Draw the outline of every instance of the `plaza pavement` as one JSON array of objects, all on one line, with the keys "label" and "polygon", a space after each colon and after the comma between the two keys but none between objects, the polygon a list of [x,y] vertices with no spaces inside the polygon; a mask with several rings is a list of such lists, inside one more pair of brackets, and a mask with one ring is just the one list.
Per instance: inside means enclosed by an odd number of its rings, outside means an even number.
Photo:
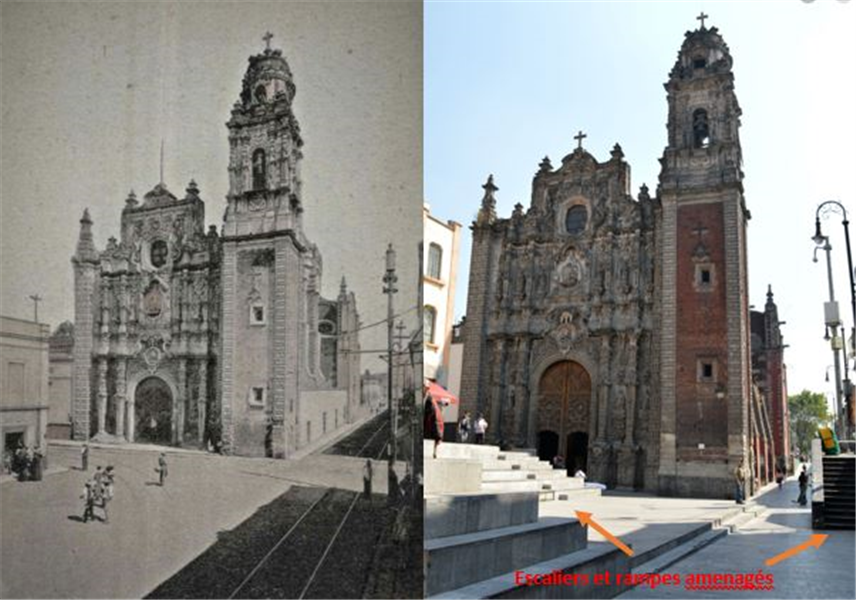
[{"label": "plaza pavement", "polygon": [[[667,568],[663,573],[679,573],[683,577],[689,573],[753,573],[760,569],[774,575],[774,589],[770,591],[687,591],[682,586],[650,588],[641,585],[619,596],[623,599],[686,598],[749,598],[852,599],[856,597],[856,575],[853,568],[856,563],[856,539],[853,531],[827,530],[811,530],[810,508],[802,508],[792,502],[798,495],[798,486],[794,479],[790,479],[781,491],[775,486],[756,499],[756,503],[767,508],[766,513],[744,525],[734,533],[721,539]],[[806,541],[814,533],[821,533],[829,536],[820,548],[812,548],[770,567],[765,566],[764,561]]]},{"label": "plaza pavement", "polygon": [[[364,459],[327,455],[311,455],[297,461],[227,457],[192,451],[167,451],[169,473],[164,488],[158,487],[155,468],[160,447],[110,448],[91,446],[88,475],[79,470],[79,445],[50,446],[50,464],[70,470],[53,473],[40,482],[8,482],[0,485],[0,598],[141,598],[216,541],[218,533],[234,528],[260,507],[286,491],[292,485],[311,485],[361,490]],[[115,498],[109,505],[109,523],[81,521],[83,484],[97,466],[113,465],[116,471]],[[376,462],[374,489],[381,492],[386,488],[386,469]]]}]

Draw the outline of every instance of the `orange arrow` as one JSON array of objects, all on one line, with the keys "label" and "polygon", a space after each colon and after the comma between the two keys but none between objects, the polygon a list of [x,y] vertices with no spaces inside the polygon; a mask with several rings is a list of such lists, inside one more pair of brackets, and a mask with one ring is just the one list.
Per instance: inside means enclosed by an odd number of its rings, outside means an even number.
[{"label": "orange arrow", "polygon": [[609,541],[629,556],[633,556],[633,550],[622,542],[616,537],[591,518],[592,513],[581,511],[575,511],[576,514],[580,522],[584,525],[588,525],[597,531]]},{"label": "orange arrow", "polygon": [[829,535],[823,534],[813,534],[806,541],[775,556],[766,560],[765,563],[768,566],[772,566],[806,550],[811,547],[819,548],[826,540]]}]

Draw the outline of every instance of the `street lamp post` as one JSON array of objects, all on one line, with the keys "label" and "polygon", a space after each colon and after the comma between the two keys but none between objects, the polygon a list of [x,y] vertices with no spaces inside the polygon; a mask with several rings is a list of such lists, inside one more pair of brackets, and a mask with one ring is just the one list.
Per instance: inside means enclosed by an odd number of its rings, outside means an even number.
[{"label": "street lamp post", "polygon": [[[835,300],[831,261],[831,247],[828,237],[820,236],[820,241],[816,235],[813,240],[819,245],[815,250],[814,262],[817,262],[816,252],[821,249],[826,253],[829,294],[829,301],[824,304],[825,322],[827,330],[825,338],[831,342],[831,347],[833,351],[835,379],[834,385],[835,393],[835,427],[840,436],[839,413],[839,408],[841,404],[841,380],[840,346],[838,335],[838,327],[840,323],[838,311],[838,305]],[[830,338],[830,329],[832,333]]]},{"label": "street lamp post", "polygon": [[[852,323],[850,340],[852,344],[856,345],[856,283],[854,283],[854,273],[849,232],[849,222],[846,209],[841,203],[835,200],[828,200],[820,204],[816,210],[816,230],[813,239],[818,246],[826,239],[825,245],[829,245],[828,238],[821,233],[820,214],[838,209],[843,217],[842,224],[844,228],[850,290],[850,298],[852,317]],[[836,417],[842,424],[839,430],[839,436],[842,432],[849,438],[852,434],[849,419],[849,405],[852,400],[851,396],[853,388],[849,379],[849,372],[847,358],[847,338],[842,324],[844,360],[844,387],[843,391],[845,402],[841,402],[840,395],[838,410]],[[831,289],[831,271],[828,258],[828,267]],[[851,351],[852,358],[856,351]],[[837,337],[833,334],[833,340]]]},{"label": "street lamp post", "polygon": [[386,262],[386,270],[383,279],[384,286],[383,291],[388,297],[388,315],[387,319],[388,339],[388,379],[388,389],[387,394],[390,437],[388,456],[388,501],[392,503],[397,493],[397,487],[395,480],[394,468],[396,457],[396,425],[393,407],[393,383],[394,349],[393,345],[394,313],[393,295],[398,292],[395,286],[397,279],[395,268],[395,252],[390,242],[385,254]]}]

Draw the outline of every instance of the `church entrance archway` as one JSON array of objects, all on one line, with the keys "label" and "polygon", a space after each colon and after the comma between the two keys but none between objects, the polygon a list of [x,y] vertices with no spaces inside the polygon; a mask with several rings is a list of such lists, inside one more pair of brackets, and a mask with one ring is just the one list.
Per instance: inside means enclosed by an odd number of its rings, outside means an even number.
[{"label": "church entrance archway", "polygon": [[569,360],[554,363],[542,374],[539,385],[538,426],[538,456],[543,460],[551,460],[556,454],[564,452],[564,460],[570,473],[586,468],[589,435],[590,409],[592,388],[590,375],[582,365],[574,361]]},{"label": "church entrance archway", "polygon": [[141,442],[168,445],[172,440],[172,424],[173,400],[171,391],[167,383],[157,377],[148,377],[138,384],[135,394],[135,440]]}]

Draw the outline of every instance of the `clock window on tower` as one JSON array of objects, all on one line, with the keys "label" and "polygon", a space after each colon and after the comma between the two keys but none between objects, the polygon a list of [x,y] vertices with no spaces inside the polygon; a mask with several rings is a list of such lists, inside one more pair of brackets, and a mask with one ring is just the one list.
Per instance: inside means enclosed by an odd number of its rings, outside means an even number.
[{"label": "clock window on tower", "polygon": [[164,240],[157,240],[152,243],[150,251],[150,261],[153,267],[159,268],[166,263],[168,255],[168,246]]},{"label": "clock window on tower", "polygon": [[253,153],[252,166],[253,190],[262,190],[266,189],[266,158],[264,149],[259,148]]}]

